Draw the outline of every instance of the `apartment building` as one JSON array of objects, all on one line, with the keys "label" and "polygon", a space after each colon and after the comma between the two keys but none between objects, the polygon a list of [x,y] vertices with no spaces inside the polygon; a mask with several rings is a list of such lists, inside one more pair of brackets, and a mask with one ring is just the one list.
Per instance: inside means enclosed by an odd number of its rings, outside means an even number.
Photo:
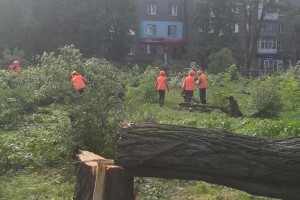
[{"label": "apartment building", "polygon": [[[294,65],[298,61],[299,57],[297,50],[299,46],[299,36],[296,30],[294,20],[292,14],[292,8],[290,12],[284,12],[280,10],[275,13],[270,13],[266,14],[262,21],[258,40],[257,45],[257,52],[256,56],[257,64],[253,66],[258,70],[266,72],[275,72],[283,70],[281,69],[286,69],[290,66]],[[291,4],[293,8],[300,7],[300,0],[290,0]],[[260,15],[260,10],[258,7],[258,15]]]},{"label": "apartment building", "polygon": [[179,65],[184,63],[186,50],[187,46],[185,26],[185,0],[137,0],[138,8],[138,26],[135,32],[136,36],[135,42],[130,53],[132,56],[134,61],[141,64],[146,64],[153,63],[156,59],[166,64],[173,65]]},{"label": "apartment building", "polygon": [[[169,65],[186,65],[191,62],[187,55],[192,52],[195,45],[196,37],[202,37],[199,33],[199,28],[193,26],[193,19],[192,12],[195,1],[191,0],[137,0],[138,22],[138,26],[134,33],[135,37],[130,54],[135,62],[146,65],[157,60]],[[292,22],[292,18],[291,13],[287,13],[279,11],[274,13],[268,13],[263,19],[261,26],[257,43],[257,50],[253,59],[252,68],[257,71],[278,71],[296,63],[300,55],[299,34],[297,34],[295,26]],[[238,49],[244,48],[245,44],[243,41],[245,39],[243,23],[239,23],[233,27],[233,31],[241,43],[236,45]],[[293,7],[300,7],[300,0],[291,0]],[[244,15],[238,5],[234,9],[237,15]],[[260,9],[258,6],[258,18]]]}]

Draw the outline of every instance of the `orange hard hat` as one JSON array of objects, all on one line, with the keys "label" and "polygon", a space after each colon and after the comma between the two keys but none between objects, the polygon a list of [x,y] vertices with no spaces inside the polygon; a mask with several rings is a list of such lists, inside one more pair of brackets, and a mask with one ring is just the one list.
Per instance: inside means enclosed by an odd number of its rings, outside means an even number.
[{"label": "orange hard hat", "polygon": [[189,73],[189,75],[195,75],[195,71],[194,70],[190,70]]},{"label": "orange hard hat", "polygon": [[161,70],[163,71],[160,71],[159,75],[162,76],[166,75],[165,74],[165,71]]},{"label": "orange hard hat", "polygon": [[197,72],[198,75],[202,74],[202,72],[203,71],[199,70]]},{"label": "orange hard hat", "polygon": [[13,62],[14,65],[19,65],[19,61],[16,60],[14,61]]}]

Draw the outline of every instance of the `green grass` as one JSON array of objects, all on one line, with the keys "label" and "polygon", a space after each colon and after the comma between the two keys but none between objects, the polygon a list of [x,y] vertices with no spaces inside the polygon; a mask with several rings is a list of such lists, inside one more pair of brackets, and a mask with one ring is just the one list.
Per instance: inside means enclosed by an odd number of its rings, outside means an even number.
[{"label": "green grass", "polygon": [[[73,178],[68,175],[67,176],[69,180],[68,181],[64,180],[64,175],[62,175],[67,173],[62,170],[45,169],[43,173],[35,173],[12,175],[7,175],[0,178],[0,200],[50,200],[64,200],[71,199],[74,192],[74,183]],[[72,170],[69,170],[67,174],[72,173]]]},{"label": "green grass", "polygon": [[[46,107],[39,107],[36,112],[28,115],[14,127],[0,130],[0,167],[5,166],[11,170],[4,175],[0,177],[0,200],[47,199],[72,199],[74,191],[75,180],[73,176],[73,166],[66,165],[71,159],[64,154],[68,147],[58,146],[62,132],[68,130],[70,123],[67,115],[63,111],[64,105],[53,105]],[[293,106],[285,106],[278,119],[233,118],[216,109],[209,112],[201,112],[196,110],[192,112],[177,105],[184,100],[181,96],[180,83],[174,88],[167,93],[163,107],[159,107],[157,94],[157,103],[147,103],[142,101],[134,102],[134,95],[131,99],[132,107],[127,114],[128,115],[124,122],[135,122],[148,121],[160,123],[205,128],[218,129],[236,133],[266,137],[287,137],[300,135],[300,126],[298,122],[300,114],[300,108]],[[151,200],[157,199],[162,200],[204,200],[264,200],[269,198],[252,196],[246,193],[222,186],[210,184],[204,182],[173,180],[141,178],[136,180],[136,186],[140,199]],[[237,101],[244,115],[248,116],[255,112],[251,106],[250,96],[241,92],[242,88],[238,85],[231,85],[223,90],[219,95],[232,95]],[[215,105],[218,101],[218,94],[215,87],[207,89],[207,102]],[[200,98],[196,89],[194,93],[195,99]],[[139,94],[135,92],[133,95]]]}]

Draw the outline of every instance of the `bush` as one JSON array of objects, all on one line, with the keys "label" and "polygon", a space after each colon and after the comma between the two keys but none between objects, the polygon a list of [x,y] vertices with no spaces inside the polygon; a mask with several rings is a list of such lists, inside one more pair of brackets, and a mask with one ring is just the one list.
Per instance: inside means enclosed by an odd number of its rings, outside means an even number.
[{"label": "bush", "polygon": [[159,73],[158,69],[152,69],[148,70],[143,74],[139,76],[138,81],[138,86],[136,87],[128,87],[128,90],[126,95],[126,99],[129,104],[149,103],[153,103],[158,101],[158,95],[155,88],[156,79]]},{"label": "bush", "polygon": [[209,62],[208,67],[209,73],[216,74],[221,72],[225,72],[226,69],[231,65],[236,63],[235,59],[232,57],[232,53],[230,49],[228,48],[224,48],[215,53],[212,53],[209,57]]},{"label": "bush", "polygon": [[282,109],[282,105],[281,100],[277,86],[280,81],[281,80],[276,77],[268,77],[266,80],[260,81],[255,82],[252,87],[252,104],[254,108],[258,111],[258,117],[262,117],[271,118],[277,117],[280,112]]},{"label": "bush", "polygon": [[108,157],[113,157],[115,144],[119,136],[121,124],[122,124],[125,110],[121,97],[121,95],[124,91],[122,84],[125,77],[119,70],[106,61],[99,59],[93,58],[86,60],[83,72],[89,80],[90,84],[86,90],[82,95],[78,95],[68,110],[72,125],[71,130],[71,137],[72,145],[76,148],[86,149],[95,153]]}]

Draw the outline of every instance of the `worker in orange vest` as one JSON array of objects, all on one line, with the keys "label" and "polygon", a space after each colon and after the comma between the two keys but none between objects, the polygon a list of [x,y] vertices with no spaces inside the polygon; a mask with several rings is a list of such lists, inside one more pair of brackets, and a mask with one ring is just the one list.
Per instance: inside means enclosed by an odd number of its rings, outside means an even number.
[{"label": "worker in orange vest", "polygon": [[198,79],[198,85],[199,91],[200,101],[202,104],[206,104],[206,94],[207,84],[207,80],[206,73],[201,70],[199,70],[197,71]]},{"label": "worker in orange vest", "polygon": [[190,70],[189,72],[189,76],[186,77],[183,82],[182,86],[183,92],[184,90],[185,103],[191,103],[192,97],[193,99],[193,95],[195,80],[195,74],[194,70]]},{"label": "worker in orange vest", "polygon": [[9,66],[9,70],[16,73],[18,76],[21,72],[21,67],[19,61],[15,60],[17,61],[13,61],[12,65]]},{"label": "worker in orange vest", "polygon": [[86,84],[84,83],[89,83],[89,81],[87,80],[81,75],[76,71],[73,71],[71,74],[72,80],[71,78],[72,85],[74,89],[74,90],[79,92],[79,94],[82,94],[86,88]]},{"label": "worker in orange vest", "polygon": [[165,73],[165,71],[160,71],[158,78],[157,76],[156,87],[157,92],[158,90],[159,96],[159,100],[160,106],[161,108],[164,102],[165,96],[165,92],[166,90],[170,91],[169,90],[167,82],[167,79]]}]

